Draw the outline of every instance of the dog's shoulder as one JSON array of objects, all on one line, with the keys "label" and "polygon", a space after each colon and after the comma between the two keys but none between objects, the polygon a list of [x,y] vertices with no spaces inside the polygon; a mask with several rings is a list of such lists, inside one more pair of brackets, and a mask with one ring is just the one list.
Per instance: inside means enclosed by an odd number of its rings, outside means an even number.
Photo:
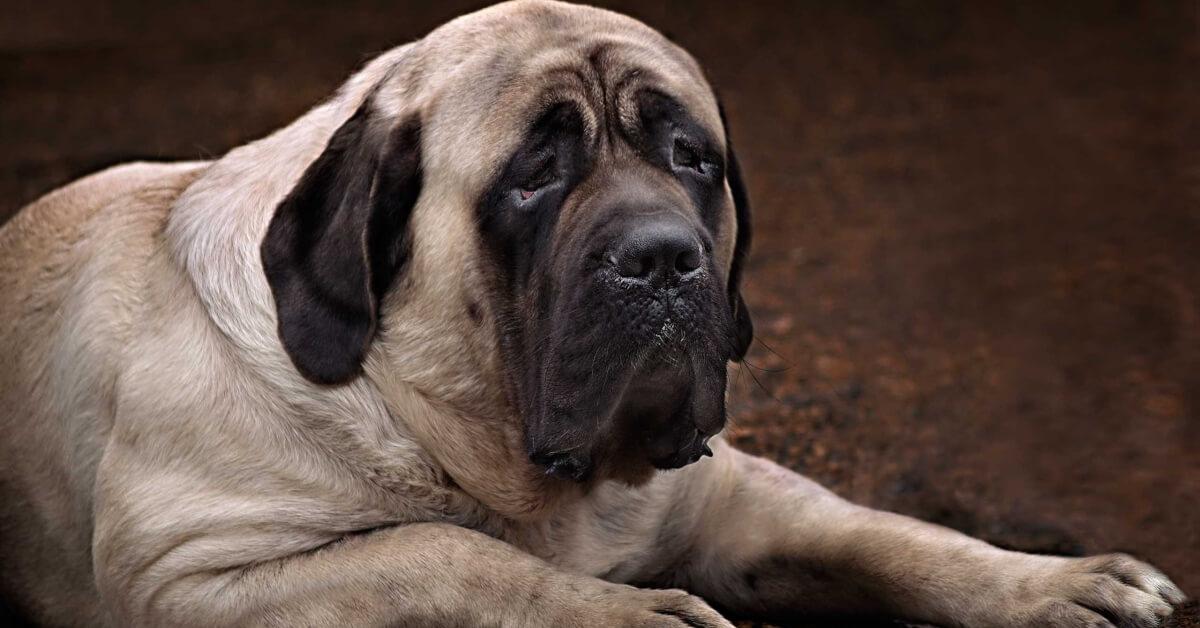
[{"label": "dog's shoulder", "polygon": [[[100,301],[81,297],[80,293],[104,291],[107,281],[122,281],[122,272],[137,274],[160,232],[173,201],[206,166],[201,162],[157,163],[138,162],[116,166],[88,176],[53,191],[22,209],[0,229],[0,289],[7,297],[0,302],[0,316],[7,324],[0,332],[0,346],[10,340],[28,348],[30,338],[54,336],[53,330],[32,328],[67,321],[76,309],[88,309],[103,305]],[[58,316],[44,316],[49,311],[59,312]]]},{"label": "dog's shoulder", "polygon": [[21,209],[0,230],[0,256],[11,257],[10,253],[24,245],[48,246],[53,238],[67,238],[88,226],[89,220],[118,201],[166,193],[176,196],[191,183],[209,162],[132,162],[113,166],[78,179],[50,192]]},{"label": "dog's shoulder", "polygon": [[[120,232],[122,225],[162,221],[173,199],[178,196],[207,164],[200,162],[158,163],[136,162],[112,167],[77,180],[49,193],[22,209],[0,228],[0,283],[9,294],[20,288],[15,282],[44,286],[47,274],[64,272],[79,260],[91,257],[100,250],[112,248],[112,231]],[[9,317],[16,313],[5,312]]]}]

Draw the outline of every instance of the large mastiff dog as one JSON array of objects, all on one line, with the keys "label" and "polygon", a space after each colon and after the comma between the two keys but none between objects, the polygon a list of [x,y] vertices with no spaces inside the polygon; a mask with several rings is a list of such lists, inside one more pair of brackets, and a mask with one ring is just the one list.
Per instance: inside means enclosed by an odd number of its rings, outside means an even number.
[{"label": "large mastiff dog", "polygon": [[785,469],[733,449],[722,441],[727,364],[743,357],[753,332],[738,284],[751,236],[747,198],[718,104],[695,60],[656,32],[630,18],[591,8],[535,1],[504,4],[459,19],[368,64],[329,100],[280,131],[210,162],[125,165],[74,182],[26,208],[0,231],[0,590],[10,607],[49,625],[728,626],[714,609],[777,618],[800,613],[881,613],[965,626],[1151,626],[1183,595],[1156,569],[1123,555],[1073,559],[1008,552],[933,525],[852,505]]}]

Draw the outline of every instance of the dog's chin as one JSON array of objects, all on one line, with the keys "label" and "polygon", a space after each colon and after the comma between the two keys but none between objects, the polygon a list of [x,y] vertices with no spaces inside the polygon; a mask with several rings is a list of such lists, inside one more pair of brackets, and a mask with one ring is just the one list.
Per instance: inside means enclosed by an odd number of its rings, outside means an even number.
[{"label": "dog's chin", "polygon": [[614,424],[619,432],[650,466],[659,469],[675,469],[698,460],[706,449],[707,434],[702,433],[697,427],[696,402],[697,380],[686,360],[667,360],[635,375],[615,414]]},{"label": "dog's chin", "polygon": [[[650,387],[645,393],[632,396],[617,410],[614,423],[616,428],[615,441],[621,443],[620,448],[607,464],[608,477],[636,486],[649,480],[657,471],[677,469],[696,462],[706,455],[712,455],[706,441],[711,436],[695,428],[694,381],[689,381],[674,386]],[[654,382],[654,377],[647,377],[648,382]]]},{"label": "dog's chin", "polygon": [[[706,442],[723,424],[723,407],[699,402],[697,394],[712,387],[724,388],[724,381],[710,381],[698,375],[687,355],[676,355],[666,359],[647,362],[633,374],[623,392],[606,408],[600,408],[598,417],[574,417],[582,423],[600,426],[590,437],[590,444],[548,456],[533,456],[533,462],[540,465],[548,475],[585,484],[601,480],[614,480],[633,485],[645,483],[659,470],[679,469],[712,454]],[[701,412],[720,416],[698,416]]]}]

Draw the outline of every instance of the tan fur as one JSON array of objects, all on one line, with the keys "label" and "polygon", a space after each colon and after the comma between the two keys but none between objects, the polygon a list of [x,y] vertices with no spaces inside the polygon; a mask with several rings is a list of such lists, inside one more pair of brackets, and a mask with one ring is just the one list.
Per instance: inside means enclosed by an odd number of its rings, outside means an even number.
[{"label": "tan fur", "polygon": [[[521,117],[559,69],[579,62],[579,52],[606,43],[618,68],[636,68],[675,95],[719,137],[717,105],[695,60],[643,24],[603,10],[519,0],[452,21],[420,41],[383,54],[347,82],[335,97],[274,134],[205,164],[128,164],[85,178],[34,202],[0,231],[0,452],[0,593],[40,622],[53,625],[729,625],[704,602],[683,592],[639,589],[614,583],[643,582],[682,587],[730,608],[765,615],[799,611],[882,611],[963,626],[1081,625],[1093,608],[1140,619],[1167,612],[1180,593],[1154,568],[1123,557],[1071,560],[1005,552],[939,527],[853,506],[788,471],[714,441],[716,456],[633,487],[610,482],[588,490],[546,477],[525,458],[519,420],[504,401],[493,326],[472,323],[465,303],[482,303],[485,272],[468,208],[520,134]],[[294,370],[277,338],[275,312],[257,251],[273,211],[340,126],[371,93],[393,119],[420,113],[425,187],[412,219],[414,247],[401,287],[391,292],[362,376],[341,387],[315,387]],[[732,235],[717,244],[726,267],[732,254]],[[563,84],[564,97],[586,86]]]}]

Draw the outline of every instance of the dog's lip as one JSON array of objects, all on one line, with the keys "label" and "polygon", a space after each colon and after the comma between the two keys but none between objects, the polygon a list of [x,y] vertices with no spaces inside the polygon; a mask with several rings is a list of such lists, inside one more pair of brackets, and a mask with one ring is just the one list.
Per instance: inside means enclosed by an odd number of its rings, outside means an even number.
[{"label": "dog's lip", "polygon": [[[705,454],[708,435],[702,435],[693,426],[689,441],[681,447],[676,436],[682,425],[693,425],[691,414],[692,382],[690,378],[682,379],[676,374],[666,374],[655,368],[654,372],[635,375],[636,383],[632,383],[617,400],[605,420],[597,420],[596,425],[625,426],[623,430],[636,430],[640,432],[628,445],[640,449],[646,463],[658,469],[675,469],[694,462]],[[593,474],[595,465],[589,445],[574,446],[564,443],[560,446],[528,451],[528,460],[541,468],[545,475],[578,483],[587,482]],[[577,416],[567,420],[577,422],[584,418]]]},{"label": "dog's lip", "polygon": [[655,459],[650,462],[657,468],[663,470],[677,469],[695,463],[703,457],[710,457],[714,454],[707,441],[712,437],[697,433],[697,437],[690,443],[667,456]]},{"label": "dog's lip", "polygon": [[543,468],[546,475],[583,483],[590,475],[592,468],[591,461],[577,451],[556,451],[543,453],[534,453],[530,455],[531,462]]},{"label": "dog's lip", "polygon": [[[582,483],[587,481],[600,469],[608,468],[606,461],[615,455],[620,464],[639,463],[658,469],[675,469],[695,462],[712,453],[706,442],[724,423],[714,430],[705,405],[698,405],[705,371],[688,347],[669,344],[665,346],[645,345],[632,350],[624,361],[620,374],[607,381],[589,383],[589,387],[604,403],[591,403],[587,398],[565,406],[553,401],[537,405],[535,418],[527,424],[533,431],[527,438],[527,456],[546,476]],[[697,411],[705,412],[707,416],[694,416]],[[622,453],[614,454],[614,444]]]}]

